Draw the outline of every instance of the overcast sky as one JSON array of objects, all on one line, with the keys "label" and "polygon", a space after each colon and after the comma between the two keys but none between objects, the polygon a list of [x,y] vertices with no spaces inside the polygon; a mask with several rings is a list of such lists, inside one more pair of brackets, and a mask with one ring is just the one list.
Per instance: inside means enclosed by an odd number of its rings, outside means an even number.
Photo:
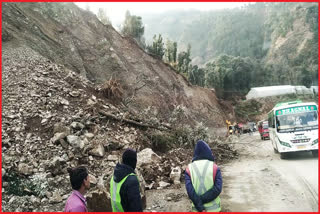
[{"label": "overcast sky", "polygon": [[227,8],[231,8],[240,7],[249,3],[243,2],[92,2],[88,3],[84,2],[77,2],[76,4],[80,7],[84,9],[86,8],[86,5],[89,5],[91,11],[97,14],[98,8],[102,8],[106,9],[108,16],[113,24],[119,23],[124,20],[125,13],[128,9],[132,15],[140,15],[144,13],[159,13],[171,10],[187,10],[194,9],[203,11],[224,9]]}]

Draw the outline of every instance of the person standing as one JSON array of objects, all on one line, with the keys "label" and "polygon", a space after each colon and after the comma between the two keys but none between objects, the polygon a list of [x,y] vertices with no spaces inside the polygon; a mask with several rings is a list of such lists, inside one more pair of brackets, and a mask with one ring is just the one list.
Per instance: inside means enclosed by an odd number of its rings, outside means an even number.
[{"label": "person standing", "polygon": [[187,191],[188,195],[192,202],[192,211],[197,212],[217,212],[221,211],[220,198],[219,196],[222,190],[222,179],[221,172],[219,168],[214,162],[214,158],[210,148],[206,142],[199,140],[196,144],[192,161],[188,166],[185,171],[185,184]]},{"label": "person standing", "polygon": [[90,184],[89,177],[87,169],[83,166],[80,166],[73,169],[69,168],[68,171],[70,178],[71,185],[73,190],[71,194],[67,200],[65,207],[64,212],[87,212],[86,201],[84,195],[89,188],[90,188]]},{"label": "person standing", "polygon": [[122,164],[118,163],[115,167],[113,175],[110,181],[110,191],[112,210],[114,212],[143,212],[142,206],[142,202],[139,187],[139,183],[138,178],[134,171],[136,167],[137,159],[137,152],[131,149],[126,149],[122,156]]}]

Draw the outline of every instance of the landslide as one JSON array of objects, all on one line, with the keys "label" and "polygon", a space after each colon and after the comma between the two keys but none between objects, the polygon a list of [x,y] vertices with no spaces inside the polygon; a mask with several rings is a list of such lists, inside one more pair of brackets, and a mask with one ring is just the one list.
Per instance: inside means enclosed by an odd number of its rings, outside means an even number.
[{"label": "landslide", "polygon": [[111,78],[119,80],[120,85],[123,89],[122,104],[132,111],[137,112],[151,107],[153,115],[163,121],[167,121],[174,110],[181,107],[185,109],[185,122],[193,126],[200,122],[211,128],[224,126],[225,114],[217,101],[215,93],[208,89],[190,85],[183,76],[175,73],[167,64],[149,55],[136,44],[132,39],[123,37],[110,25],[104,25],[90,12],[82,10],[72,3],[41,3],[3,3],[3,42],[12,42],[18,45],[22,44],[32,49],[54,62],[64,65],[97,85],[103,83]]},{"label": "landslide", "polygon": [[[191,160],[194,140],[224,123],[224,114],[221,110],[212,91],[198,87],[190,86],[182,76],[178,75],[162,62],[148,55],[130,39],[121,37],[112,27],[102,25],[93,14],[81,10],[72,3],[3,3],[2,43],[2,167],[2,211],[62,211],[71,190],[67,168],[84,165],[89,169],[91,188],[87,196],[89,211],[110,211],[110,201],[108,197],[108,180],[116,163],[120,161],[122,152],[127,148],[136,149],[141,154],[155,155],[152,150],[159,156],[160,160],[156,162],[139,157],[139,162],[145,162],[138,169],[143,195],[146,188],[151,189],[164,188],[160,185],[165,183],[167,189],[175,185],[169,177],[173,166],[181,169],[180,179],[183,183],[183,171],[187,163]],[[219,138],[208,138],[208,142],[212,149],[218,164],[225,162],[236,157],[237,153]],[[123,88],[124,94],[121,101],[106,96],[97,89],[112,76],[118,80]]]}]

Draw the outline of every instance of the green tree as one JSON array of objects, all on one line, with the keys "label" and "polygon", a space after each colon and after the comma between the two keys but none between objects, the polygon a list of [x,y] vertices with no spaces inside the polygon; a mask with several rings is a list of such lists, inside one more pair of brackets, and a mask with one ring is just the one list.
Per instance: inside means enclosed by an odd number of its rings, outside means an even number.
[{"label": "green tree", "polygon": [[122,29],[121,30],[122,34],[126,36],[129,36],[135,39],[141,47],[144,47],[145,45],[144,36],[143,38],[144,32],[144,27],[142,22],[142,18],[139,16],[131,15],[129,11],[126,11],[125,18]]},{"label": "green tree", "polygon": [[107,15],[107,13],[105,9],[101,8],[98,9],[97,18],[105,25],[111,25],[111,22]]},{"label": "green tree", "polygon": [[177,55],[177,42],[173,42],[168,39],[167,38],[166,45],[166,49],[165,58],[167,62],[171,64],[175,64],[176,63]]},{"label": "green tree", "polygon": [[205,73],[203,69],[202,68],[198,68],[198,66],[196,65],[192,66],[191,64],[191,69],[189,69],[188,79],[192,84],[201,86],[203,87],[205,83]]},{"label": "green tree", "polygon": [[178,56],[178,71],[179,73],[183,73],[187,74],[189,69],[189,67],[191,60],[190,56],[191,52],[191,46],[189,43],[188,46],[187,52],[184,51],[179,53]]},{"label": "green tree", "polygon": [[150,53],[154,55],[160,57],[158,58],[162,59],[165,53],[165,50],[162,36],[161,35],[160,33],[157,38],[157,35],[154,35],[153,40],[153,41],[152,45],[148,45],[147,48],[148,53]]}]

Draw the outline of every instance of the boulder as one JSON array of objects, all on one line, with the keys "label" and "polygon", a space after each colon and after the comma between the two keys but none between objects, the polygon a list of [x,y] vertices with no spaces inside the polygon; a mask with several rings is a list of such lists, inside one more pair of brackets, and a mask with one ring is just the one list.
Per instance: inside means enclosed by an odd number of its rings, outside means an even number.
[{"label": "boulder", "polygon": [[105,150],[102,144],[98,143],[100,144],[95,145],[95,146],[91,151],[90,149],[89,154],[95,156],[99,157],[103,157],[105,153]]},{"label": "boulder", "polygon": [[89,180],[91,184],[97,184],[97,180],[94,175],[90,174],[89,175]]},{"label": "boulder", "polygon": [[152,149],[148,148],[145,149],[141,151],[137,154],[138,158],[137,162],[137,166],[148,165],[154,165],[158,163],[160,163],[161,159],[157,154],[152,151]]},{"label": "boulder", "polygon": [[179,166],[178,166],[174,168],[173,168],[170,174],[170,178],[173,182],[174,184],[178,184],[182,183],[180,181],[181,174],[181,170]]},{"label": "boulder", "polygon": [[58,203],[62,202],[62,198],[59,192],[59,190],[57,190],[53,192],[52,196],[49,200],[49,203]]},{"label": "boulder", "polygon": [[70,128],[66,126],[62,123],[61,122],[59,123],[54,124],[54,134],[57,133],[65,133],[66,135],[66,136],[71,134],[71,132]]},{"label": "boulder", "polygon": [[69,135],[68,137],[67,135],[67,140],[68,142],[73,148],[78,149],[83,149],[84,147],[84,143],[80,138],[80,137],[73,135]]}]

